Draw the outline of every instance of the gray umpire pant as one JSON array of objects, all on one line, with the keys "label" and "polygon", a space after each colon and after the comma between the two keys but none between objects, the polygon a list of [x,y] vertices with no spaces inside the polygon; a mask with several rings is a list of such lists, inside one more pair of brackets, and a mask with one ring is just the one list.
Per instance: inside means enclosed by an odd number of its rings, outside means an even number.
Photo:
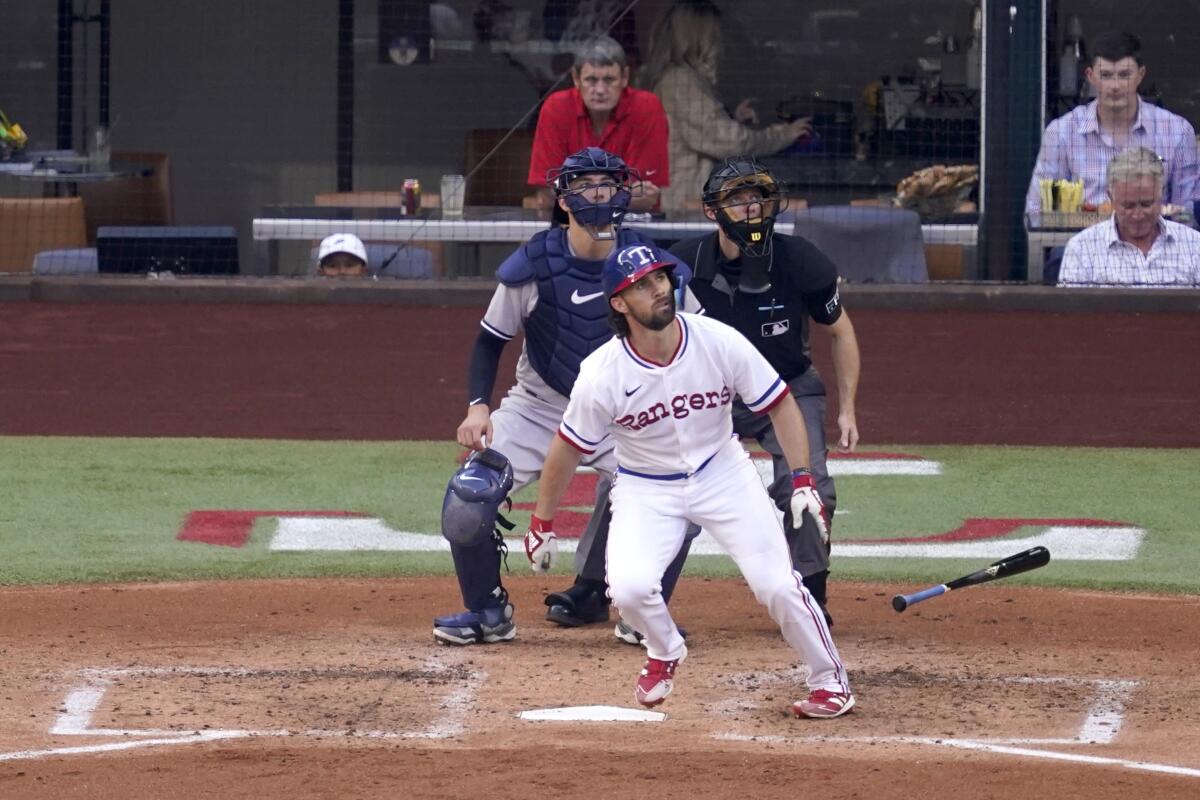
[{"label": "gray umpire pant", "polygon": [[[767,490],[777,506],[784,514],[784,526],[794,569],[805,577],[827,570],[829,566],[829,547],[822,542],[816,523],[807,514],[801,527],[793,529],[790,502],[793,490],[790,470],[774,431],[769,415],[753,413],[740,402],[735,402],[733,410],[734,431],[743,439],[753,439],[772,456],[774,478]],[[811,366],[808,370],[787,383],[802,412],[809,442],[811,470],[818,492],[831,520],[837,503],[835,487],[827,466],[827,448],[824,427],[826,408],[826,393],[824,384],[816,368]]]}]

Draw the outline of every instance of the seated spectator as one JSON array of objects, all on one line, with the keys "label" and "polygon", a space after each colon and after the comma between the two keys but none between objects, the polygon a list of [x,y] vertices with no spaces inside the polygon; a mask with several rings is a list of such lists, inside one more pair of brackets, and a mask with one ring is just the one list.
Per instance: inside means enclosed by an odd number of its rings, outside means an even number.
[{"label": "seated spectator", "polygon": [[539,206],[552,208],[553,196],[547,185],[548,171],[558,168],[568,156],[590,146],[596,146],[621,157],[640,177],[631,184],[633,198],[629,209],[641,212],[651,211],[658,205],[660,188],[669,184],[667,153],[667,117],[659,100],[652,93],[629,87],[629,72],[624,51],[616,41],[607,37],[596,37],[579,44],[571,73],[575,87],[553,93],[544,101],[538,120],[532,150],[528,184],[539,188]]},{"label": "seated spectator", "polygon": [[1107,33],[1094,40],[1092,64],[1086,69],[1086,77],[1098,99],[1079,107],[1051,122],[1044,134],[1040,151],[1027,194],[1026,213],[1040,212],[1040,179],[1082,180],[1084,185],[1083,203],[1099,206],[1106,197],[1105,176],[1113,157],[1128,147],[1146,147],[1157,153],[1165,163],[1163,195],[1170,203],[1190,206],[1196,197],[1197,177],[1197,148],[1194,128],[1186,119],[1140,99],[1136,92],[1146,73],[1140,57],[1140,40],[1129,33]]},{"label": "seated spectator", "polygon": [[639,74],[639,85],[651,90],[661,99],[669,120],[669,149],[672,177],[671,185],[663,190],[663,209],[698,208],[703,185],[716,162],[739,155],[761,156],[775,153],[812,133],[811,118],[773,124],[761,129],[753,127],[759,121],[749,99],[743,100],[731,115],[719,98],[717,90],[717,62],[720,49],[720,11],[711,0],[677,0],[652,29],[646,64]]},{"label": "seated spectator", "polygon": [[1144,147],[1133,147],[1117,155],[1109,166],[1107,180],[1113,211],[1112,218],[1087,228],[1071,238],[1066,247],[1059,276],[1059,286],[1200,287],[1200,233],[1187,226],[1164,219],[1161,215],[1164,174],[1164,164],[1153,151]]},{"label": "seated spectator", "polygon": [[428,280],[434,277],[436,270],[434,253],[425,248],[405,243],[384,242],[365,244],[354,234],[334,234],[323,240],[320,245],[312,249],[310,271],[324,277],[369,277],[373,279],[407,279]]},{"label": "seated spectator", "polygon": [[324,277],[364,277],[368,275],[366,249],[362,241],[354,234],[334,234],[325,238],[321,243],[318,253],[318,274]]}]

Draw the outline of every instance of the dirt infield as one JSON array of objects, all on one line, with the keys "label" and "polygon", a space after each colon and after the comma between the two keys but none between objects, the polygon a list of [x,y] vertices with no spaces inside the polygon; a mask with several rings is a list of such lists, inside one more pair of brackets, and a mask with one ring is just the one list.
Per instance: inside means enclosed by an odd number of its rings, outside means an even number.
[{"label": "dirt infield", "polygon": [[512,580],[520,630],[518,641],[479,649],[435,645],[427,622],[455,592],[448,579],[255,582],[1,590],[4,706],[0,716],[0,796],[25,798],[276,797],[656,797],[872,798],[954,793],[958,797],[1195,797],[1200,788],[1200,680],[1194,672],[1195,643],[1200,637],[1200,599],[1079,594],[993,585],[896,616],[880,586],[836,584],[838,642],[858,692],[860,709],[837,721],[801,721],[784,713],[803,681],[773,626],[740,581],[683,581],[674,605],[693,642],[662,722],[538,722],[516,717],[524,709],[592,705],[629,707],[641,650],[615,642],[607,626],[565,631],[540,620],[540,596],[554,581],[525,577]]},{"label": "dirt infield", "polygon": [[[785,714],[804,678],[769,620],[740,581],[683,579],[673,608],[692,634],[691,653],[661,722],[536,722],[517,718],[526,709],[589,705],[633,708],[632,686],[642,655],[600,626],[568,632],[541,621],[541,595],[562,579],[511,578],[521,632],[517,642],[481,648],[441,648],[430,637],[430,618],[451,608],[458,591],[451,578],[0,588],[0,798],[347,797],[698,798],[996,797],[1191,798],[1200,792],[1200,682],[1193,663],[1200,629],[1200,599],[1032,590],[992,584],[896,616],[886,600],[898,588],[833,582],[835,633],[861,705],[843,720],[798,721]],[[461,417],[464,367],[481,309],[369,306],[31,305],[0,304],[0,434],[259,437],[315,439],[448,439]],[[1200,329],[1192,315],[862,311],[853,314],[865,355],[859,414],[864,443],[985,443],[1200,447],[1200,397]],[[818,364],[827,367],[826,348],[817,341]],[[513,347],[500,374],[511,374]]]}]

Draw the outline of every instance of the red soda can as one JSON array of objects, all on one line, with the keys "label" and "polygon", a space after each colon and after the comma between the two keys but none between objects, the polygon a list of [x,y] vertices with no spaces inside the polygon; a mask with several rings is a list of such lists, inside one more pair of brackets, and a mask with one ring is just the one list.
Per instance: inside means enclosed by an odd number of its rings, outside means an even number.
[{"label": "red soda can", "polygon": [[419,180],[414,178],[408,178],[403,181],[402,188],[402,197],[405,210],[408,215],[415,215],[420,207],[420,187]]}]

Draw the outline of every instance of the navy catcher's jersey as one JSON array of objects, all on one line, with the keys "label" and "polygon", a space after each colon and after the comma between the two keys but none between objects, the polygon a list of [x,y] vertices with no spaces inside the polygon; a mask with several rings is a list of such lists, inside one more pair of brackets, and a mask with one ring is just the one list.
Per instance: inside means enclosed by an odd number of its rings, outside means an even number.
[{"label": "navy catcher's jersey", "polygon": [[[604,261],[579,259],[570,253],[565,228],[553,228],[537,234],[508,258],[497,271],[499,291],[534,289],[528,305],[522,307],[520,325],[525,331],[524,353],[518,368],[518,380],[527,365],[545,385],[566,398],[571,393],[582,359],[613,336],[607,321],[608,305],[603,296],[600,277]],[[484,329],[507,341],[515,336],[514,320],[499,321],[505,316],[495,301],[482,322]],[[635,231],[622,229],[618,233],[617,247],[647,241]],[[683,263],[676,270],[684,284],[690,278],[690,269]],[[700,307],[690,298],[681,304],[688,310],[696,310]],[[536,382],[528,381],[536,390]]]},{"label": "navy catcher's jersey", "polygon": [[836,266],[810,242],[802,237],[774,234],[772,260],[769,273],[770,289],[760,293],[737,291],[729,275],[737,272],[737,260],[729,262],[720,251],[717,233],[682,240],[670,249],[673,254],[692,265],[694,274],[689,287],[705,309],[706,315],[732,326],[749,339],[786,381],[804,373],[811,364],[808,336],[808,319],[827,326],[835,322],[842,314]]}]

